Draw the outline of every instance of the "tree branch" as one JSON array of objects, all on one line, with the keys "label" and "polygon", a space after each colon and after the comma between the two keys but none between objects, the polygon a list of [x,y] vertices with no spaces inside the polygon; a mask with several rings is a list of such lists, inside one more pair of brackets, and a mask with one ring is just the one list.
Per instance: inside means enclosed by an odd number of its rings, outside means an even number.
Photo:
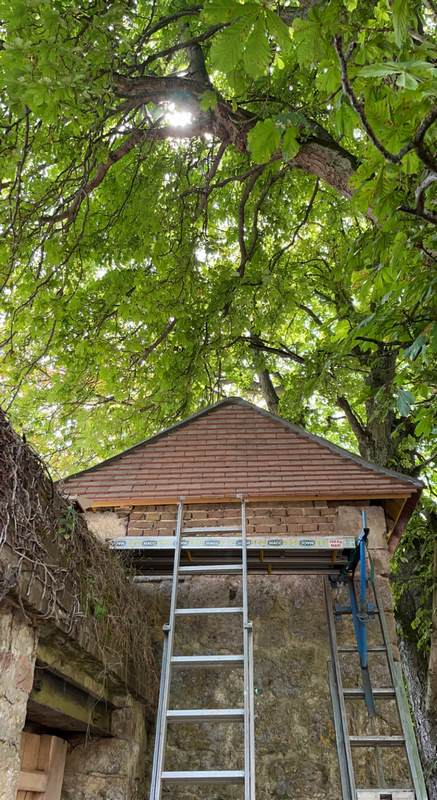
[{"label": "tree branch", "polygon": [[177,126],[154,127],[146,129],[134,129],[121,145],[110,152],[106,161],[99,164],[96,169],[94,177],[82,185],[77,191],[70,204],[50,216],[41,217],[42,222],[56,223],[65,220],[72,221],[77,215],[84,199],[94,191],[102,182],[110,168],[124,157],[135,147],[147,141],[157,141],[166,139],[189,138],[206,132],[205,128],[194,125],[181,127]]},{"label": "tree branch", "polygon": [[273,347],[268,345],[258,336],[255,342],[251,337],[246,337],[242,336],[239,340],[249,342],[252,348],[255,348],[264,352],[274,354],[286,359],[291,360],[303,366],[306,363],[304,358],[300,356],[283,345],[279,348]]},{"label": "tree branch", "polygon": [[341,71],[342,88],[352,107],[359,117],[364,129],[372,142],[386,160],[396,164],[400,163],[404,156],[412,150],[416,150],[418,156],[429,169],[437,171],[437,162],[425,146],[424,141],[425,134],[437,119],[437,107],[433,108],[418,127],[411,141],[406,143],[396,154],[390,152],[379,139],[368,121],[364,105],[356,96],[347,73],[347,62],[355,47],[355,42],[350,46],[347,54],[343,53],[341,36],[337,35],[334,39],[334,46],[340,63]]},{"label": "tree branch", "polygon": [[[352,45],[347,56],[343,53],[342,46],[342,37],[338,35],[334,37],[334,46],[340,63],[341,71],[342,88],[352,107],[359,117],[365,131],[374,145],[384,157],[387,160],[393,163],[398,163],[400,159],[398,155],[395,155],[388,151],[385,147],[379,140],[369,123],[365,111],[364,104],[359,100],[355,94],[347,72],[347,61],[356,45]],[[412,144],[407,148],[412,150]]]},{"label": "tree branch", "polygon": [[366,449],[368,438],[367,432],[362,423],[352,409],[347,399],[343,396],[337,396],[336,403],[340,409],[344,412],[349,423],[360,445],[364,444],[364,449]]}]

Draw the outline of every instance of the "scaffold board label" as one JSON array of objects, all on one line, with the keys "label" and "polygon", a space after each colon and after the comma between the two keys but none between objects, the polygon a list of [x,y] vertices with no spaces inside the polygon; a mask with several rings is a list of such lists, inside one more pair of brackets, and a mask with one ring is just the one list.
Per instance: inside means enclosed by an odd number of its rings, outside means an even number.
[{"label": "scaffold board label", "polygon": [[[353,549],[356,543],[354,537],[348,536],[276,536],[247,536],[247,549],[314,550],[336,550]],[[110,549],[149,550],[170,550],[175,548],[176,536],[129,536],[111,540]],[[242,538],[230,536],[195,536],[181,538],[181,549],[242,549]]]}]

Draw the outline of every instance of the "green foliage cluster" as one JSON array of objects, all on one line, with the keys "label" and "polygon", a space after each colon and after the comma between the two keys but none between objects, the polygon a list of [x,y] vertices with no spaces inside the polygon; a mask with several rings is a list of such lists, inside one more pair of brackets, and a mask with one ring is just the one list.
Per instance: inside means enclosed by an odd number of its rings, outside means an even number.
[{"label": "green foliage cluster", "polygon": [[425,497],[419,510],[415,512],[396,552],[392,564],[393,584],[396,607],[404,636],[413,641],[426,662],[430,649],[433,620],[433,612],[432,601],[437,577],[433,569],[434,551],[437,532],[437,517],[435,504]]},{"label": "green foliage cluster", "polygon": [[84,0],[1,1],[1,177],[0,311],[3,399],[13,419],[60,472],[87,465],[231,391],[245,395],[385,465],[418,474],[430,468],[437,339],[433,301],[436,253],[434,237],[436,113],[435,39],[431,5],[412,0],[294,2],[211,0],[192,7],[186,0],[88,2]]}]

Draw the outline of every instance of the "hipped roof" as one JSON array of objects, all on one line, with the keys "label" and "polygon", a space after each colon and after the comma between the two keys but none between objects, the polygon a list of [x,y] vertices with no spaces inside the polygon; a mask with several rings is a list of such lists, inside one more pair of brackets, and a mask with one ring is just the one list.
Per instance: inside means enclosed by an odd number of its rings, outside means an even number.
[{"label": "hipped roof", "polygon": [[414,498],[414,505],[423,486],[420,481],[368,462],[352,453],[240,398],[228,398],[193,415],[179,423],[92,467],[69,476],[64,482],[65,491],[72,497],[84,498],[88,507],[175,502],[182,495],[188,500],[231,499],[242,493],[249,499],[277,498],[300,499],[391,499]]}]

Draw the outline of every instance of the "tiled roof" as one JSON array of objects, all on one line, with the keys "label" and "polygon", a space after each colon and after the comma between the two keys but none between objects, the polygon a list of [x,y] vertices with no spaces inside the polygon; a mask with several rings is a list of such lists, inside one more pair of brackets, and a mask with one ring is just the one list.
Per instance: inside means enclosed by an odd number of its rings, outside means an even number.
[{"label": "tiled roof", "polygon": [[63,488],[72,497],[80,496],[107,505],[112,501],[168,501],[183,496],[187,498],[229,498],[241,493],[248,497],[331,498],[399,498],[418,493],[422,485],[420,481],[376,466],[239,398],[229,398],[194,415],[186,420],[95,466],[65,479]]}]

